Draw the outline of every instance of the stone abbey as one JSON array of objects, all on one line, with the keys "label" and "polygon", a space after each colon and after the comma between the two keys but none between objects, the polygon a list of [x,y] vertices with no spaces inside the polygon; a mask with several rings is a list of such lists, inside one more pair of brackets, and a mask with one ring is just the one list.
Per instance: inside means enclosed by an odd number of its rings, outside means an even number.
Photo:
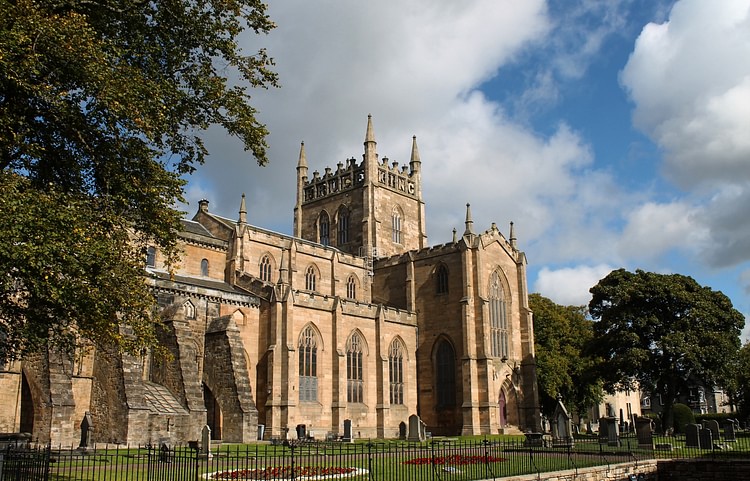
[{"label": "stone abbey", "polygon": [[244,194],[236,220],[214,215],[204,199],[192,219],[183,221],[181,263],[170,277],[157,250],[149,249],[146,270],[161,312],[160,339],[173,356],[161,359],[144,352],[139,357],[92,350],[70,360],[56,355],[37,356],[1,367],[0,394],[4,408],[0,414],[0,432],[30,432],[35,441],[78,445],[81,420],[90,412],[92,441],[126,443],[183,442],[200,438],[200,430],[207,423],[214,438],[229,442],[255,441],[262,425],[264,438],[294,436],[298,425],[317,438],[343,434],[346,419],[355,438],[395,438],[404,435],[409,416],[417,413],[433,435],[490,434],[520,430],[540,430],[532,315],[527,304],[526,257],[518,248],[512,224],[507,238],[493,225],[484,232],[475,232],[468,204],[464,232],[444,245],[428,246],[421,184],[423,172],[415,137],[409,163],[402,166],[378,157],[372,119],[368,118],[361,163],[352,158],[310,176],[303,143],[296,170],[297,184],[292,237],[249,224]]}]

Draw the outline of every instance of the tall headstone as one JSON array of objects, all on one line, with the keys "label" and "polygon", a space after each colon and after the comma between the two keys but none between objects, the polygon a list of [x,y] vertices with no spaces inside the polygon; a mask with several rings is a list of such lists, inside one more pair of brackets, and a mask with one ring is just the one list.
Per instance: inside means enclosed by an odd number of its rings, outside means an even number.
[{"label": "tall headstone", "polygon": [[653,449],[654,446],[653,441],[653,424],[651,418],[639,416],[635,418],[635,426],[638,443],[639,448]]},{"label": "tall headstone", "polygon": [[618,424],[617,418],[613,416],[599,418],[599,444],[606,444],[610,446],[619,446],[620,444]]},{"label": "tall headstone", "polygon": [[707,428],[701,428],[699,434],[700,445],[701,449],[713,449],[714,444],[713,443],[713,433],[711,429]]},{"label": "tall headstone", "polygon": [[699,434],[700,432],[701,426],[697,424],[686,424],[685,429],[685,448],[700,448],[701,446]]},{"label": "tall headstone", "polygon": [[211,459],[213,455],[211,451],[211,430],[208,425],[204,425],[201,431],[201,447],[199,457],[207,459]]},{"label": "tall headstone", "polygon": [[418,415],[412,414],[414,415],[410,415],[409,420],[408,433],[407,440],[413,442],[421,442],[425,440],[425,436],[424,431],[421,420]]},{"label": "tall headstone", "polygon": [[353,442],[352,421],[349,419],[345,419],[344,422],[343,435],[342,440],[345,442]]},{"label": "tall headstone", "polygon": [[562,401],[562,397],[558,396],[557,401],[557,405],[554,411],[552,419],[552,428],[553,446],[574,446],[571,418]]}]

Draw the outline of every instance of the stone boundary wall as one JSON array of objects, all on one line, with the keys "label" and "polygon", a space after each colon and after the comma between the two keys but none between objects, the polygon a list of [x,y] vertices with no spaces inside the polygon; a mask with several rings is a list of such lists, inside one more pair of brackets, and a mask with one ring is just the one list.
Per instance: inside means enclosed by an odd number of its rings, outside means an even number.
[{"label": "stone boundary wall", "polygon": [[711,459],[683,459],[679,460],[668,460],[658,461],[658,481],[722,481],[726,480],[739,481],[750,481],[750,459],[733,459],[729,460]]},{"label": "stone boundary wall", "polygon": [[657,472],[658,469],[656,460],[648,460],[644,461],[623,463],[606,466],[599,466],[574,470],[568,470],[527,475],[497,478],[506,481],[601,481],[605,480],[610,481],[629,481],[631,475],[635,475],[644,474],[643,480],[648,481],[662,481],[663,478],[658,477]]}]

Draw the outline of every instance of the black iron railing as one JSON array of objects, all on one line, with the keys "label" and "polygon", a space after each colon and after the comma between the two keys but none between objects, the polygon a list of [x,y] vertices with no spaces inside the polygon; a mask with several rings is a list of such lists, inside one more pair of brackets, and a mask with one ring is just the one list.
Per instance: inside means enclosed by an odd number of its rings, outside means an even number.
[{"label": "black iron railing", "polygon": [[734,441],[718,439],[709,446],[697,447],[683,436],[655,437],[652,445],[640,445],[635,437],[621,437],[617,443],[600,442],[592,436],[554,442],[547,439],[530,447],[523,439],[477,438],[442,438],[420,443],[378,440],[351,442],[285,442],[281,444],[222,445],[203,453],[196,442],[186,446],[166,447],[154,446],[132,447],[98,445],[95,449],[11,446],[0,452],[0,481],[189,481],[227,479],[331,479],[429,481],[463,481],[493,479],[525,474],[532,474],[630,462],[638,463],[648,459],[691,458],[750,458],[750,434],[740,433]]}]

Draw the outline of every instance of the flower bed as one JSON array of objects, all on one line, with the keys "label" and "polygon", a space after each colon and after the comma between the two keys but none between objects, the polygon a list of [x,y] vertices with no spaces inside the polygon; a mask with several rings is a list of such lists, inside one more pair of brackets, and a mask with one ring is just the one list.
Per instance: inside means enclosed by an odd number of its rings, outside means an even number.
[{"label": "flower bed", "polygon": [[291,466],[275,466],[257,469],[244,469],[216,472],[202,476],[206,479],[213,480],[256,480],[260,479],[267,480],[285,480],[289,479],[320,480],[347,478],[367,474],[367,470],[359,468],[343,467],[301,466],[295,466],[293,471]]},{"label": "flower bed", "polygon": [[403,462],[403,464],[414,465],[430,465],[463,466],[475,464],[484,464],[488,463],[501,462],[507,460],[504,458],[489,456],[470,456],[455,454],[455,455],[436,457],[424,457],[411,459]]}]

